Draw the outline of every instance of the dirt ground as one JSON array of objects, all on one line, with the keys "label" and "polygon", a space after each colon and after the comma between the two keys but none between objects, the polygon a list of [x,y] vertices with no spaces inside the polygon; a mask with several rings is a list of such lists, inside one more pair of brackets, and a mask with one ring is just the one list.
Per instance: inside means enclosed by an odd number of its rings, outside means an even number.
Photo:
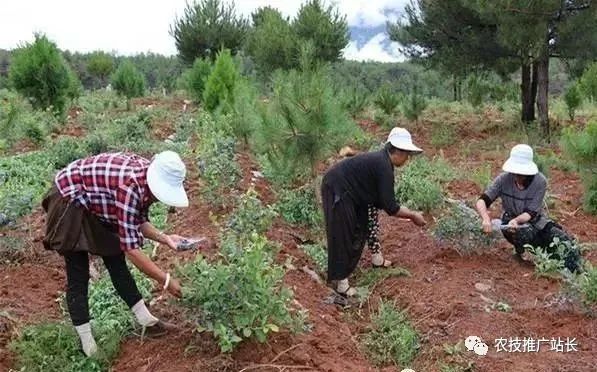
[{"label": "dirt ground", "polygon": [[[296,370],[317,371],[401,371],[395,367],[379,368],[372,365],[358,343],[368,325],[369,313],[380,297],[394,299],[400,308],[405,309],[421,337],[421,348],[412,368],[416,371],[439,371],[441,365],[457,358],[462,363],[474,362],[475,371],[491,372],[518,371],[588,372],[597,370],[597,321],[588,317],[576,306],[559,300],[560,284],[555,280],[535,277],[531,263],[519,263],[512,258],[511,248],[503,242],[477,255],[462,257],[451,247],[438,244],[431,235],[431,226],[420,229],[407,222],[381,215],[381,242],[387,258],[410,271],[411,276],[390,278],[377,285],[368,303],[359,311],[344,311],[323,301],[329,292],[327,287],[312,280],[300,267],[310,262],[297,246],[296,236],[302,231],[277,220],[268,236],[281,243],[280,262],[291,254],[297,269],[288,271],[284,281],[295,293],[296,305],[308,310],[311,331],[300,334],[281,332],[265,343],[247,342],[231,355],[221,355],[215,342],[209,335],[195,333],[171,298],[153,305],[153,310],[162,317],[181,323],[185,331],[158,339],[140,340],[134,337],[125,340],[112,371],[156,372],[161,371],[284,371]],[[41,211],[37,210],[25,219],[23,229],[1,232],[15,234],[27,240],[34,253],[24,258],[20,264],[0,265],[0,309],[11,317],[0,316],[0,371],[9,371],[14,358],[5,347],[23,325],[42,320],[60,318],[61,312],[57,299],[66,286],[63,264],[57,256],[43,251],[40,241],[43,223]],[[597,217],[584,214],[580,208],[582,189],[577,175],[554,170],[550,176],[550,192],[558,196],[551,214],[583,242],[597,242]],[[415,128],[412,136],[432,155],[443,155],[455,166],[493,161],[495,175],[511,143],[500,143],[502,150],[487,154],[462,155],[463,144],[490,141],[491,134],[472,133],[459,129],[460,142],[443,149],[433,149],[429,142],[429,130]],[[191,171],[189,191],[191,207],[169,215],[170,230],[185,235],[204,235],[215,240],[219,233],[209,216],[210,208],[201,202],[199,193],[200,185]],[[496,352],[496,338],[576,338],[578,351],[561,353],[550,351],[549,344],[544,344],[541,352],[518,353]],[[447,355],[445,346],[454,345],[472,335],[479,336],[489,347],[489,354],[483,358],[465,350],[459,356]],[[473,182],[460,179],[448,185],[448,193],[454,198],[473,200],[482,192]],[[193,259],[192,253],[175,254],[162,248],[157,263],[170,270],[179,262]],[[255,164],[245,150],[238,156],[244,174],[241,189],[248,189]],[[265,181],[259,180],[254,187],[266,202],[273,201],[274,195]],[[364,121],[363,127],[382,138],[385,132],[373,123]],[[498,302],[510,304],[512,312],[500,312],[491,307]],[[365,271],[370,266],[367,251],[360,265]],[[203,253],[209,256],[215,252],[215,247],[208,247]],[[586,256],[597,263],[596,250]],[[210,211],[219,215],[226,211]],[[143,101],[137,104],[155,104]]]}]

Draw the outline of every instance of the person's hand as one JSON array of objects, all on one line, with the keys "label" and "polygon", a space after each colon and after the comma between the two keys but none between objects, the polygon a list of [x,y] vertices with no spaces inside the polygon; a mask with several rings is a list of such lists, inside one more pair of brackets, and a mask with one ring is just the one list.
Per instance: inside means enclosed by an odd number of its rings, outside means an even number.
[{"label": "person's hand", "polygon": [[485,234],[491,234],[493,230],[491,221],[488,219],[484,219],[482,222],[482,228]]},{"label": "person's hand", "polygon": [[420,226],[425,226],[427,222],[426,221],[424,218],[422,213],[418,212],[413,212],[413,217],[412,215],[411,220],[415,225]]},{"label": "person's hand", "polygon": [[516,230],[519,226],[518,221],[515,219],[513,219],[509,221],[508,226],[510,231],[512,231]]},{"label": "person's hand", "polygon": [[178,298],[182,298],[182,291],[180,283],[177,279],[171,278],[169,282],[168,286],[166,289],[173,295]]},{"label": "person's hand", "polygon": [[174,234],[170,234],[172,235],[165,235],[164,239],[165,241],[164,243],[170,248],[175,251],[177,251],[177,247],[180,242],[185,239],[184,237]]}]

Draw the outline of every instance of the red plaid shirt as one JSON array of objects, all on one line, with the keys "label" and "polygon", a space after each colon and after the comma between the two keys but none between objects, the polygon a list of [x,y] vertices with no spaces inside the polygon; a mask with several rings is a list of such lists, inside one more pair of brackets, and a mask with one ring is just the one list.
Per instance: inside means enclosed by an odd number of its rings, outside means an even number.
[{"label": "red plaid shirt", "polygon": [[55,178],[55,183],[61,194],[79,203],[102,220],[118,227],[121,250],[126,251],[138,248],[143,245],[143,237],[139,230],[140,226],[148,220],[148,211],[150,204],[150,192],[147,185],[146,174],[150,161],[137,155],[126,153],[105,153],[75,161],[59,172]]}]

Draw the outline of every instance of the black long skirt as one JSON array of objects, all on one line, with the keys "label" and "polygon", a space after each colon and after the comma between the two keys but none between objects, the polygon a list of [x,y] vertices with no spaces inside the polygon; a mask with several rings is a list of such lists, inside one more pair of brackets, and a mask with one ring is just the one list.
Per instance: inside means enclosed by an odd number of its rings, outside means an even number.
[{"label": "black long skirt", "polygon": [[345,279],[354,271],[360,258],[366,241],[367,221],[367,207],[362,208],[356,205],[352,199],[347,194],[341,195],[335,194],[333,186],[325,182],[322,185],[322,201],[326,227],[327,244],[328,254],[328,281]]}]

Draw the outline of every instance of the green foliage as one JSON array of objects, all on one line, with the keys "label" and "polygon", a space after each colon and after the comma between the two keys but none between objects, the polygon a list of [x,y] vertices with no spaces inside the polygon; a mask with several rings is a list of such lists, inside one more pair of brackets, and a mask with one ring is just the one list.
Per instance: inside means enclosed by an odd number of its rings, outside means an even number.
[{"label": "green foliage", "polygon": [[256,133],[256,143],[258,151],[269,164],[271,170],[288,184],[315,174],[317,163],[336,151],[358,132],[359,128],[350,119],[335,96],[330,80],[322,69],[311,70],[306,67],[301,71],[293,70],[287,73],[281,72],[277,73],[274,79],[274,92],[269,105],[262,110],[261,126]]},{"label": "green foliage", "polygon": [[274,262],[271,252],[271,247],[265,238],[255,235],[243,246],[233,250],[221,260],[209,264],[201,255],[194,261],[179,269],[187,284],[183,289],[183,303],[196,319],[199,329],[211,331],[218,340],[222,352],[231,352],[243,339],[254,338],[263,343],[271,332],[278,332],[280,328],[293,325],[293,317],[290,311],[291,291],[281,285],[285,270]]},{"label": "green foliage", "polygon": [[297,189],[282,189],[278,197],[278,203],[275,205],[277,210],[284,219],[291,224],[296,225],[301,225],[311,227],[317,227],[322,225],[323,221],[323,216],[321,210],[318,206],[314,187],[309,186]]},{"label": "green foliage", "polygon": [[48,161],[48,155],[43,152],[30,152],[30,153],[8,157],[0,157],[0,214],[3,214],[8,221],[13,221],[17,218],[29,213],[33,207],[39,205],[43,196],[48,189],[53,176],[54,170],[52,166]]},{"label": "green foliage", "polygon": [[203,101],[206,109],[212,112],[222,104],[232,104],[234,99],[234,93],[235,87],[241,78],[237,66],[236,66],[229,50],[224,50],[218,53],[213,69],[207,79],[203,96]]},{"label": "green foliage", "polygon": [[299,38],[313,43],[315,49],[314,53],[315,59],[319,61],[334,62],[338,61],[342,55],[342,51],[347,45],[350,39],[347,21],[345,16],[340,15],[339,11],[332,5],[325,7],[323,2],[319,0],[309,0],[302,4],[297,16],[292,25],[292,27]]},{"label": "green foliage", "polygon": [[470,180],[472,181],[483,191],[489,186],[492,180],[492,171],[491,164],[485,164],[477,168],[476,168],[470,172]]},{"label": "green foliage", "polygon": [[254,233],[257,234],[263,234],[270,228],[273,221],[277,214],[272,206],[266,206],[259,200],[258,195],[252,188],[239,197],[236,203],[235,210],[229,217],[226,227],[228,231],[232,231],[237,235],[244,235],[249,236]]},{"label": "green foliage", "polygon": [[399,267],[390,267],[382,270],[374,269],[370,269],[362,272],[358,274],[357,281],[357,287],[363,287],[369,290],[375,285],[381,282],[390,277],[409,276],[411,275],[409,271],[403,268]]},{"label": "green foliage", "polygon": [[593,102],[597,102],[597,62],[593,62],[585,71],[579,80],[579,87],[582,92],[587,99]]},{"label": "green foliage", "polygon": [[71,77],[68,66],[55,43],[51,42],[45,35],[35,34],[35,41],[24,46],[14,51],[10,67],[9,76],[12,86],[24,96],[30,99],[33,106],[40,109],[50,109],[58,116],[62,115],[66,108],[67,95],[71,84]]},{"label": "green foliage", "polygon": [[73,372],[102,372],[107,370],[109,366],[108,360],[104,357],[96,358],[86,358],[80,349],[80,342],[72,325],[63,323],[43,323],[29,326],[22,330],[20,338],[11,344],[11,348],[17,356],[17,368],[34,372],[56,371]]},{"label": "green foliage", "polygon": [[200,176],[204,183],[202,193],[208,202],[214,205],[221,205],[225,203],[224,195],[237,184],[240,179],[241,175],[240,167],[236,161],[235,149],[236,143],[235,139],[228,134],[225,127],[228,125],[224,122],[220,121],[217,123],[208,113],[202,113],[199,120],[199,144],[197,150]]},{"label": "green foliage", "polygon": [[396,95],[388,85],[383,85],[379,90],[376,95],[374,102],[383,112],[386,115],[391,115],[395,113],[396,109],[401,102],[401,98],[397,93]]},{"label": "green foliage", "polygon": [[434,232],[435,237],[440,241],[450,243],[453,248],[461,255],[469,255],[473,253],[480,253],[481,249],[490,247],[495,242],[494,238],[484,233],[481,228],[478,217],[475,211],[463,203],[455,203],[448,212],[438,219]]},{"label": "green foliage", "polygon": [[576,131],[572,128],[568,128],[563,132],[562,142],[565,152],[576,162],[584,184],[584,201],[585,209],[590,213],[597,214],[597,121],[592,121],[581,131]]},{"label": "green foliage", "polygon": [[254,27],[249,34],[245,50],[255,63],[260,74],[264,77],[268,76],[277,69],[289,69],[297,66],[297,37],[288,20],[284,18],[279,10],[268,7],[259,8],[254,14],[253,12]]},{"label": "green foliage", "polygon": [[437,123],[433,125],[431,133],[431,143],[433,146],[440,147],[450,146],[456,142],[456,135],[454,127],[452,125],[444,123],[438,124]]},{"label": "green foliage", "polygon": [[466,79],[467,92],[468,90],[467,98],[468,102],[475,108],[479,108],[484,101],[488,93],[491,88],[487,84],[482,74],[472,74]]},{"label": "green foliage", "polygon": [[187,3],[183,15],[175,20],[170,29],[170,33],[174,38],[179,57],[185,64],[190,65],[198,58],[204,58],[215,59],[215,53],[222,48],[228,49],[235,55],[243,45],[249,26],[248,20],[237,15],[234,1],[227,4],[219,0],[195,0],[191,3]]},{"label": "green foliage", "polygon": [[305,244],[298,247],[305,252],[312,260],[315,264],[317,269],[321,272],[325,272],[327,269],[328,256],[326,248],[321,244]]},{"label": "green foliage", "polygon": [[[21,238],[4,235],[0,237],[0,262],[3,263],[19,262],[25,257],[26,249],[26,242]],[[7,219],[7,217],[0,213],[0,227],[11,224],[11,221]],[[0,316],[2,314],[0,311]]]},{"label": "green foliage", "polygon": [[365,109],[369,103],[369,98],[364,89],[355,86],[351,89],[346,89],[340,93],[340,95],[344,109],[354,118],[360,115]]},{"label": "green foliage", "polygon": [[211,63],[205,59],[199,58],[194,61],[192,68],[187,71],[185,75],[186,79],[186,88],[193,98],[195,102],[200,102],[203,100],[203,96],[207,80],[211,72],[212,68]]},{"label": "green foliage", "polygon": [[454,178],[454,170],[442,159],[429,160],[424,157],[417,157],[408,164],[400,174],[396,183],[395,188],[396,195],[399,201],[410,208],[426,211],[430,211],[436,208],[443,203],[443,197],[442,184],[451,180]]},{"label": "green foliage", "polygon": [[427,102],[425,98],[420,94],[420,88],[418,83],[414,83],[409,94],[403,101],[402,108],[402,112],[407,119],[413,121],[417,121],[420,116],[423,112],[427,106]]},{"label": "green foliage", "polygon": [[247,145],[255,130],[259,128],[261,124],[261,116],[257,108],[258,94],[257,90],[252,83],[245,79],[241,79],[236,82],[230,99],[222,105],[216,113],[218,115],[227,115],[226,119],[233,133],[237,139],[244,141]]},{"label": "green foliage", "polygon": [[[539,277],[558,277],[565,267],[564,264],[564,260],[558,257],[565,257],[566,251],[566,246],[562,244],[556,244],[554,247],[552,244],[552,251],[555,247],[555,252],[551,252],[547,249],[539,247],[526,246],[531,254],[535,265],[535,275]],[[556,253],[557,257],[552,254]]]},{"label": "green foliage", "polygon": [[[92,358],[86,358],[81,351],[79,339],[72,326],[61,323],[48,323],[29,326],[22,333],[19,339],[15,340],[11,345],[12,350],[17,354],[17,365],[27,371],[61,371],[74,372],[85,371],[102,372],[108,370],[110,363],[117,355],[121,341],[133,327],[134,323],[131,312],[116,292],[109,277],[106,275],[90,285],[89,295],[90,313],[92,317],[92,327],[99,350],[98,355]],[[151,282],[136,269],[132,269],[133,276],[142,295],[146,299],[150,297]]]},{"label": "green foliage", "polygon": [[371,331],[366,334],[363,341],[363,345],[372,361],[377,365],[382,365],[393,364],[400,367],[406,367],[414,360],[419,348],[419,336],[408,319],[406,313],[397,309],[395,303],[389,302],[381,301],[377,312],[372,317]]},{"label": "green foliage", "polygon": [[582,98],[580,90],[577,83],[572,83],[566,91],[564,95],[564,99],[567,107],[570,120],[574,120],[576,111],[582,102]]},{"label": "green foliage", "polygon": [[99,80],[99,88],[100,88],[106,85],[108,76],[111,74],[114,68],[114,60],[112,56],[104,52],[100,51],[96,51],[90,55],[87,64],[87,71],[93,76]]},{"label": "green foliage", "polygon": [[85,157],[89,155],[88,149],[85,142],[72,137],[61,137],[48,148],[48,154],[50,158],[49,160],[55,169],[61,169],[65,167],[73,161]]},{"label": "green foliage", "polygon": [[145,91],[145,78],[138,70],[136,66],[131,62],[127,60],[122,62],[118,67],[112,76],[112,85],[118,94],[124,96],[130,100],[131,98],[143,96]]}]

